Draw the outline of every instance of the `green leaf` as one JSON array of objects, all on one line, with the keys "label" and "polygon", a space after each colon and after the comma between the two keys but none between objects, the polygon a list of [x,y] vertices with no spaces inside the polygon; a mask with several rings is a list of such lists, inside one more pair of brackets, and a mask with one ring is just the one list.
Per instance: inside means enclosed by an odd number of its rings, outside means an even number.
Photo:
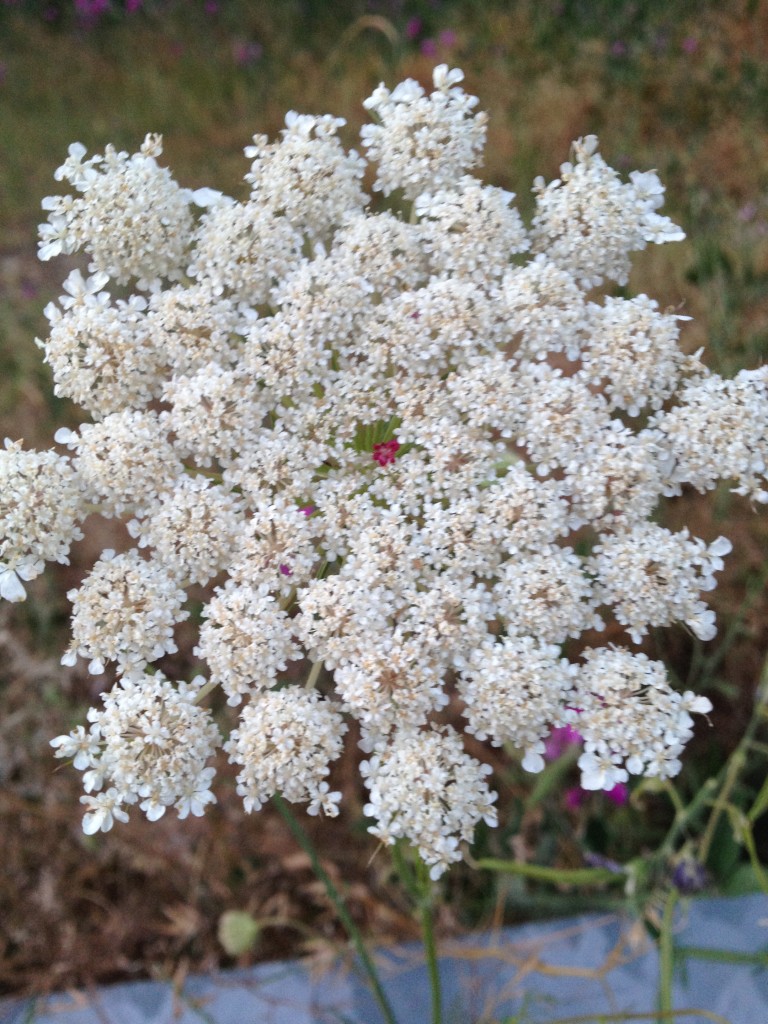
[{"label": "green leaf", "polygon": [[536,778],[536,783],[525,803],[526,809],[530,809],[545,799],[555,790],[559,789],[563,781],[576,762],[581,751],[580,746],[574,744],[571,748],[566,750],[557,760],[549,764]]},{"label": "green leaf", "polygon": [[745,863],[738,866],[731,876],[724,881],[721,887],[724,895],[729,896],[747,895],[761,890],[760,881],[752,864]]},{"label": "green leaf", "polygon": [[768,776],[764,782],[758,795],[749,811],[747,816],[751,824],[768,809]]}]

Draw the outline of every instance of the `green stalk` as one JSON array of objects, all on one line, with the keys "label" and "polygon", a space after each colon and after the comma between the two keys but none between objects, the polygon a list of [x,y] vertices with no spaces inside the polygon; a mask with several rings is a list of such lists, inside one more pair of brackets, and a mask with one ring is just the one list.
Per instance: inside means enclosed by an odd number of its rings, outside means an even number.
[{"label": "green stalk", "polygon": [[419,917],[425,959],[430,985],[432,1009],[432,1024],[442,1024],[442,991],[439,970],[434,926],[432,881],[429,876],[429,868],[418,855],[412,859],[403,853],[404,847],[409,854],[410,848],[405,847],[403,841],[398,841],[392,848],[392,860],[397,876],[415,907]]},{"label": "green stalk", "polygon": [[693,946],[678,946],[676,952],[679,957],[714,961],[719,963],[742,964],[757,966],[768,966],[768,952],[749,953],[737,952],[716,948]]},{"label": "green stalk", "polygon": [[660,979],[659,984],[659,1010],[661,1015],[669,1016],[673,1013],[672,1001],[672,984],[674,964],[674,938],[673,934],[674,920],[674,911],[679,897],[676,889],[670,889],[666,899],[659,938]]},{"label": "green stalk", "polygon": [[341,895],[322,866],[313,843],[301,826],[281,795],[276,793],[272,798],[272,802],[288,826],[293,836],[309,858],[316,877],[322,882],[329,899],[333,905],[354,947],[368,977],[375,998],[387,1024],[397,1024],[396,1017],[384,991],[375,965],[367,950],[361,933],[351,916]]},{"label": "green stalk", "polygon": [[442,992],[434,928],[433,899],[433,889],[428,867],[419,857],[417,869],[421,891],[421,897],[419,903],[419,910],[424,950],[430,985],[432,1005],[432,1024],[441,1024],[442,1018]]},{"label": "green stalk", "polygon": [[639,1012],[586,1014],[553,1020],[552,1024],[624,1024],[624,1022],[638,1022],[638,1024],[647,1024],[653,1016],[659,1021],[669,1020],[671,1024],[676,1024],[678,1018],[693,1016],[698,1019],[703,1018],[716,1024],[731,1024],[730,1020],[716,1013],[706,1010],[696,1008],[675,1011],[670,1013],[645,1013]]},{"label": "green stalk", "polygon": [[768,701],[768,658],[763,666],[757,691],[753,713],[744,735],[721,772],[723,783],[716,799],[698,848],[698,856],[701,863],[706,863],[719,819],[726,808],[732,791],[747,760],[747,754],[756,732],[765,714]]},{"label": "green stalk", "polygon": [[489,858],[484,858],[475,862],[474,866],[481,869],[519,875],[547,883],[577,886],[581,885],[626,883],[628,874],[626,870],[613,871],[603,868],[560,869],[533,864]]}]

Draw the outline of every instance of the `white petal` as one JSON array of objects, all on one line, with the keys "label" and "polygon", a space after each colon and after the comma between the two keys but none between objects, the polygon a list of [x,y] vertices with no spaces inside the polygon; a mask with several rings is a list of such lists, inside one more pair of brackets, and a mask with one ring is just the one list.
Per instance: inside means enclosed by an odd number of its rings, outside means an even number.
[{"label": "white petal", "polygon": [[25,600],[27,595],[25,590],[16,572],[8,569],[0,573],[0,597],[11,602],[17,603]]}]

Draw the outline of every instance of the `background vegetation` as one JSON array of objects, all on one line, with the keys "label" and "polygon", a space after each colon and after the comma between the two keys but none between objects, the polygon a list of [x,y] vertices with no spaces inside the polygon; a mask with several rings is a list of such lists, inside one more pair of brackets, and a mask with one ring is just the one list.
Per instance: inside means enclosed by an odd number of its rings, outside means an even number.
[{"label": "background vegetation", "polygon": [[[344,116],[350,146],[365,118],[360,102],[381,79],[392,85],[408,75],[428,83],[435,62],[464,68],[467,85],[491,116],[484,180],[517,192],[522,214],[530,214],[533,176],[554,177],[577,136],[596,132],[607,161],[620,170],[657,168],[668,189],[665,211],[687,231],[687,241],[640,254],[629,286],[693,317],[683,336],[687,350],[706,346],[709,365],[724,375],[763,363],[768,350],[768,2],[741,0],[692,4],[679,0],[380,0],[263,0],[0,0],[0,433],[46,448],[55,425],[77,423],[77,410],[51,397],[51,383],[33,339],[45,331],[44,305],[57,295],[70,263],[38,264],[34,247],[42,197],[58,189],[51,176],[75,139],[94,153],[109,143],[134,152],[148,130],[164,134],[165,159],[179,181],[191,187],[211,185],[237,196],[247,164],[241,152],[255,132],[275,135],[287,109]],[[120,527],[95,524],[67,567],[58,567],[31,585],[32,601],[0,610],[0,992],[34,993],[131,977],[175,977],[233,962],[216,935],[222,913],[235,910],[273,921],[239,963],[300,952],[330,953],[341,936],[333,909],[283,822],[271,809],[247,819],[222,763],[219,803],[202,822],[135,822],[90,839],[80,832],[79,773],[57,767],[47,741],[80,721],[98,693],[84,671],[59,666],[68,609],[64,595]],[[636,907],[653,931],[663,895],[683,868],[709,891],[739,892],[760,886],[768,849],[764,788],[768,741],[754,700],[768,649],[766,558],[768,516],[722,489],[706,498],[687,493],[660,512],[671,528],[687,524],[708,542],[724,532],[735,546],[714,601],[720,624],[718,639],[704,646],[681,629],[655,637],[647,646],[687,686],[706,692],[715,704],[710,727],[701,722],[676,788],[641,783],[624,801],[576,792],[573,751],[566,746],[542,777],[525,776],[513,759],[499,758],[496,769],[503,825],[480,836],[474,855],[565,869],[598,863],[631,864],[640,879]],[[378,941],[416,935],[406,898],[365,829],[352,750],[338,771],[346,796],[343,818],[313,825],[324,868],[344,886],[355,921]],[[616,887],[598,887],[579,897],[563,882],[461,869],[450,874],[439,924],[440,932],[616,903]],[[185,672],[182,654],[167,668]]]}]

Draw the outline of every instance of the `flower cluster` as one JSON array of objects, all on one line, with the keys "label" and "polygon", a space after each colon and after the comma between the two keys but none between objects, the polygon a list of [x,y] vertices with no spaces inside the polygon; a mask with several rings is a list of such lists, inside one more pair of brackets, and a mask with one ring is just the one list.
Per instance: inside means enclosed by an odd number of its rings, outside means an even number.
[{"label": "flower cluster", "polygon": [[[49,307],[50,336],[41,343],[58,392],[81,403],[93,421],[55,434],[60,450],[36,454],[9,442],[0,454],[0,588],[5,599],[18,600],[45,560],[63,560],[88,514],[124,519],[135,547],[103,556],[71,596],[73,637],[65,661],[85,657],[96,675],[113,663],[119,681],[84,727],[53,742],[85,774],[86,830],[106,829],[136,802],[153,819],[169,807],[199,815],[211,798],[209,761],[221,738],[200,701],[218,685],[233,719],[224,749],[238,769],[238,791],[251,811],[275,794],[335,816],[339,798],[327,780],[352,716],[359,724],[372,833],[387,844],[406,837],[439,877],[482,821],[497,821],[488,767],[464,751],[459,712],[474,739],[517,749],[526,770],[540,771],[552,731],[573,727],[583,736],[582,785],[610,790],[633,774],[675,775],[696,713],[709,711],[708,699],[672,690],[663,667],[633,648],[651,628],[682,622],[704,641],[714,635],[714,616],[704,602],[730,543],[668,531],[651,520],[661,499],[689,486],[705,491],[722,478],[756,501],[768,500],[768,370],[722,380],[679,346],[680,318],[646,297],[600,296],[595,286],[625,283],[632,252],[683,236],[658,210],[664,190],[652,172],[621,179],[599,155],[595,137],[578,140],[557,181],[535,183],[536,213],[528,228],[512,206],[513,195],[473,178],[485,138],[485,118],[461,87],[462,72],[440,66],[431,93],[414,81],[377,89],[365,105],[377,119],[361,133],[377,191],[393,198],[390,208],[371,212],[362,184],[366,160],[341,146],[338,118],[289,115],[279,141],[254,137],[244,199],[180,188],[157,163],[161,142],[150,135],[139,153],[90,157],[76,144],[57,174],[77,195],[47,198],[41,257],[84,250],[90,276],[70,275],[61,301]],[[205,682],[171,682],[154,664],[175,649],[176,626],[194,613]],[[600,631],[609,620],[627,632],[623,646],[600,646]]]}]

